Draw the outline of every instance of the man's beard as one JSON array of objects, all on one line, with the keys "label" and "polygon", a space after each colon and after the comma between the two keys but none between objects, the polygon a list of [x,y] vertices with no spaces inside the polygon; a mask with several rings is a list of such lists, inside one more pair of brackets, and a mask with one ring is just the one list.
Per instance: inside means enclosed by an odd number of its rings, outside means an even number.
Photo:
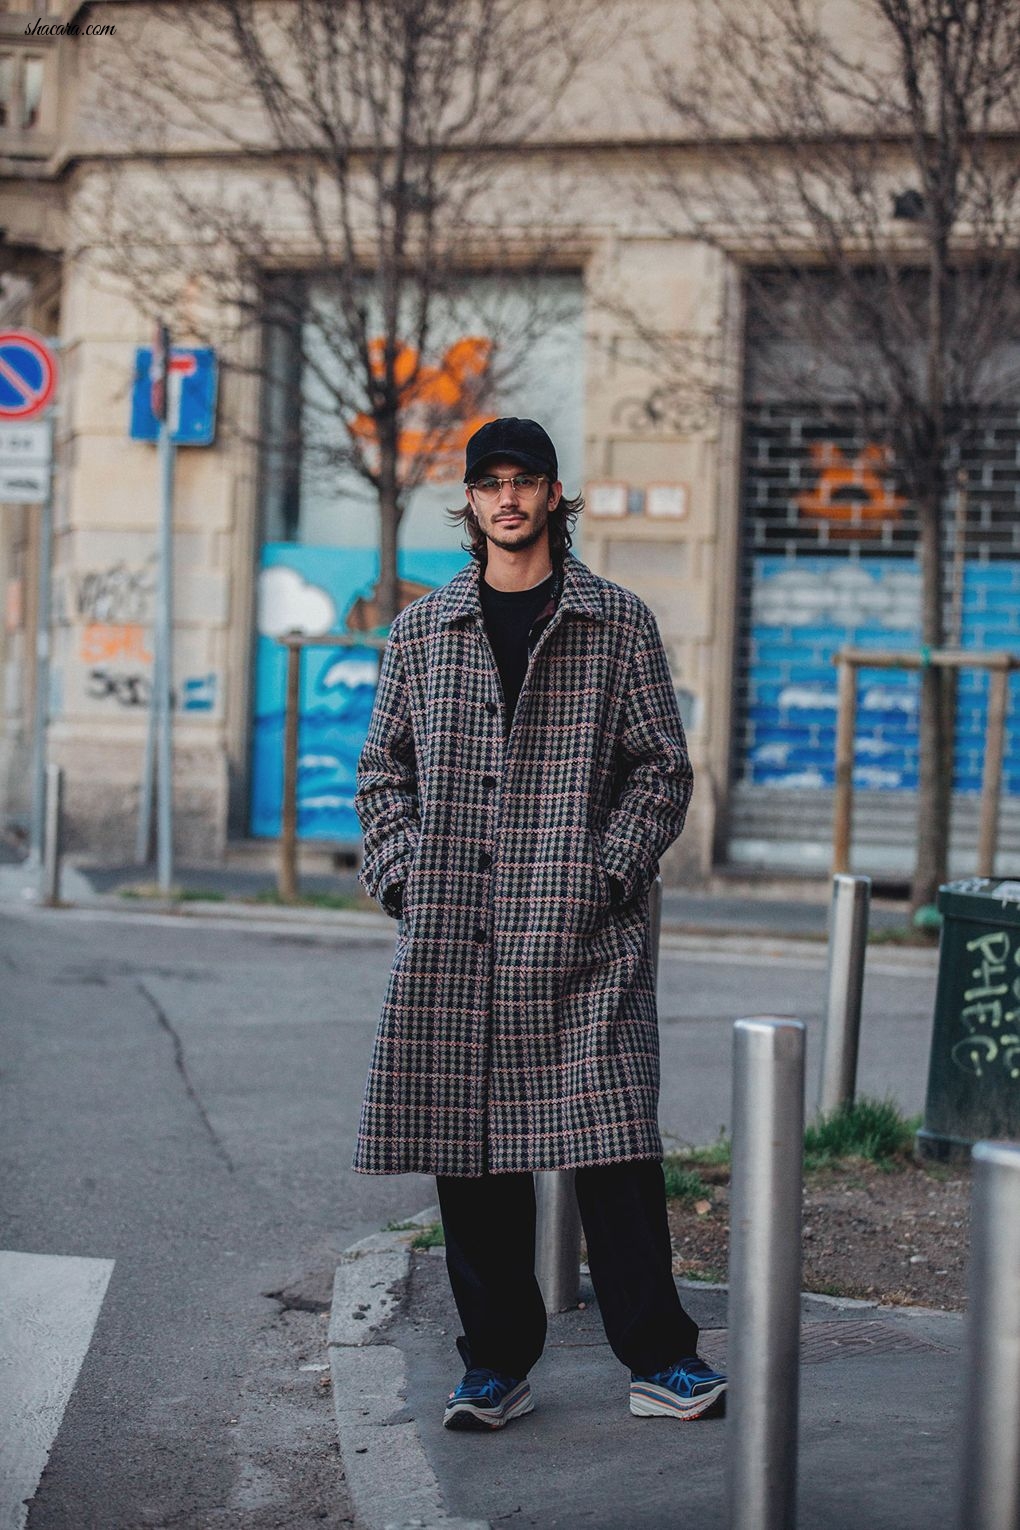
[{"label": "man's beard", "polygon": [[522,539],[513,541],[501,541],[498,536],[493,534],[499,531],[498,523],[493,525],[492,530],[482,530],[486,540],[505,550],[515,550],[528,548],[536,543],[541,537],[549,521],[549,516],[547,511],[543,518]]}]

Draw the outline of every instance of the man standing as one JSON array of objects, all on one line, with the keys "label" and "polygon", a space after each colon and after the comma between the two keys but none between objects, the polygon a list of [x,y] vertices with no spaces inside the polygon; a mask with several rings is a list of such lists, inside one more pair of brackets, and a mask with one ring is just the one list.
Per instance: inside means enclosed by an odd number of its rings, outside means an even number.
[{"label": "man standing", "polygon": [[631,1372],[631,1413],[690,1418],[723,1411],[726,1380],[697,1357],[698,1328],[681,1306],[673,1279],[658,1124],[658,1030],[646,900],[661,855],[683,827],[693,776],[655,616],[632,592],[597,576],[569,552],[571,527],[583,501],[564,501],[553,442],[535,421],[505,417],[486,424],[468,441],[465,476],[471,560],[449,583],[406,606],[392,623],[368,735],[359,763],[355,803],[365,835],[361,885],[401,922],[363,1106],[355,1168],[366,1173],[424,1172],[436,1175],[451,1286],[465,1332],[457,1344],[468,1371],[448,1400],[444,1422],[451,1428],[497,1428],[534,1407],[527,1376],[543,1350],[547,1316],[535,1276],[535,1172],[573,1168],[592,1279],[610,1345]]}]

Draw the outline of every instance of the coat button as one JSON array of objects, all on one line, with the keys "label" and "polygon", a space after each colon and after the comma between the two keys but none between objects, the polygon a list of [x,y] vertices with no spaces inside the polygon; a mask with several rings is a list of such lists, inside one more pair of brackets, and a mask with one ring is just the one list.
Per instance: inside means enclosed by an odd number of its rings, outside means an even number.
[{"label": "coat button", "polygon": [[488,852],[481,852],[479,859],[479,869],[485,871],[491,867],[493,859],[492,855]]},{"label": "coat button", "polygon": [[482,777],[482,783],[483,787],[490,789],[495,787],[497,784],[497,777],[487,774]]},{"label": "coat button", "polygon": [[486,931],[480,927],[475,929],[473,936],[474,941],[480,944],[485,942],[486,938]]},{"label": "coat button", "polygon": [[485,711],[491,716],[496,714],[498,710],[497,704],[490,700],[485,703]]}]

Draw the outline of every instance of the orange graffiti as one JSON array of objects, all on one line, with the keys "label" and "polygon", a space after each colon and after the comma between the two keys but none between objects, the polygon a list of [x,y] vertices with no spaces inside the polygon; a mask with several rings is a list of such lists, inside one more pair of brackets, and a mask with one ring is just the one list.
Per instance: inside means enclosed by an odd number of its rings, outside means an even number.
[{"label": "orange graffiti", "polygon": [[[471,435],[493,415],[478,412],[478,399],[491,362],[492,342],[480,336],[467,336],[450,345],[437,366],[420,363],[419,353],[411,346],[401,345],[395,361],[395,379],[401,391],[400,404],[407,422],[398,435],[398,453],[403,462],[427,459],[425,478],[441,482],[460,476],[464,448]],[[377,437],[375,420],[363,411],[350,423],[351,434],[367,445],[374,447]],[[370,342],[370,359],[373,373],[381,379],[384,371],[384,341],[377,338]]]},{"label": "orange graffiti", "polygon": [[798,497],[798,507],[803,515],[828,521],[835,536],[847,537],[880,535],[882,521],[897,519],[908,502],[905,497],[890,492],[880,473],[891,465],[891,453],[887,447],[869,443],[849,462],[838,446],[830,442],[812,443],[810,448],[811,458],[818,471],[817,483],[811,491]]},{"label": "orange graffiti", "polygon": [[152,655],[146,648],[143,626],[136,624],[118,624],[90,623],[83,628],[80,647],[80,659],[87,664],[98,664],[121,659],[131,659],[146,663],[152,663]]}]

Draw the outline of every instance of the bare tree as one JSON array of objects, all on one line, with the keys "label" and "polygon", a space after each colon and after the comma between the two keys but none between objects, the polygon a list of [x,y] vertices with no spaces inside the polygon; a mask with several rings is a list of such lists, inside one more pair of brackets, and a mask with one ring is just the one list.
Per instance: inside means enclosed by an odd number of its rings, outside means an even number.
[{"label": "bare tree", "polygon": [[[183,316],[189,331],[225,344],[235,363],[273,375],[271,344],[252,363],[251,330],[285,333],[298,347],[288,437],[326,472],[355,474],[379,504],[381,613],[388,622],[399,608],[396,556],[400,525],[411,491],[451,459],[451,428],[478,413],[516,367],[536,333],[555,319],[555,297],[520,303],[521,284],[568,261],[528,175],[507,173],[515,152],[535,145],[595,35],[590,8],[569,0],[197,0],[186,4],[138,4],[118,25],[121,53],[107,53],[92,109],[104,131],[118,135],[123,152],[91,170],[76,203],[78,238],[95,263],[127,285],[143,312]],[[508,305],[508,275],[512,274],[519,301]]]},{"label": "bare tree", "polygon": [[[787,394],[846,411],[890,445],[896,474],[914,512],[921,574],[921,641],[933,649],[945,641],[944,525],[962,446],[984,409],[1015,401],[1020,330],[1020,9],[1014,0],[871,0],[825,9],[811,0],[701,0],[689,59],[674,65],[655,60],[658,108],[689,144],[669,152],[656,176],[657,204],[667,227],[723,249],[742,271],[748,325],[764,342],[765,363],[797,391]],[[930,666],[922,671],[917,846],[911,903],[928,905],[946,874],[953,748],[953,688]],[[731,407],[738,401],[712,357],[670,341],[682,364],[668,375],[668,350],[645,333],[660,372],[645,406],[652,422],[688,417],[694,396]]]}]

